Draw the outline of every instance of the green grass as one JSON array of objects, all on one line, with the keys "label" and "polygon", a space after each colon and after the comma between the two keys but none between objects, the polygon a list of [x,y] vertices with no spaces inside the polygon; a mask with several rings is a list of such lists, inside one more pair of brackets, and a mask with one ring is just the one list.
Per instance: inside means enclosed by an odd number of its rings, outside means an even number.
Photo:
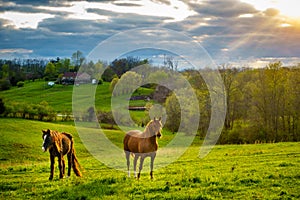
[{"label": "green grass", "polygon": [[[0,98],[3,98],[4,103],[7,102],[18,102],[32,104],[30,103],[37,104],[43,101],[47,101],[51,107],[53,107],[55,111],[59,113],[64,112],[71,112],[72,110],[73,86],[71,85],[66,86],[62,85],[56,85],[52,87],[47,86],[47,82],[43,81],[37,81],[33,82],[26,82],[24,86],[20,88],[14,87],[9,90],[3,91],[0,92]],[[105,111],[111,111],[111,93],[109,90],[109,83],[105,81],[102,85],[92,86],[89,84],[85,85],[81,85],[75,90],[79,93],[82,91],[84,95],[84,91],[96,88],[95,101],[95,105],[98,110]],[[132,95],[146,95],[150,94],[153,90],[145,88],[140,88]],[[130,104],[132,106],[143,106],[147,103],[144,101],[131,101]],[[83,103],[87,99],[79,99],[79,101]],[[79,98],[82,96],[78,95]]]},{"label": "green grass", "polygon": [[[154,172],[154,180],[150,180],[148,172],[149,167],[145,166],[140,180],[136,181],[133,177],[129,178],[125,172],[108,168],[89,154],[82,143],[72,123],[50,123],[17,119],[1,119],[0,120],[0,199],[300,199],[300,143],[288,143],[245,145],[218,145],[203,159],[198,158],[201,141],[195,140],[194,144],[175,162]],[[48,181],[49,173],[49,153],[43,153],[41,149],[42,140],[41,135],[41,130],[47,128],[69,132],[74,135],[76,152],[84,173],[82,178],[75,177],[73,173],[70,178],[58,180],[57,166],[54,181]],[[116,144],[121,147],[124,132],[105,130],[106,135]],[[169,133],[165,133],[163,138],[159,140],[160,146],[164,146],[173,136]],[[124,160],[124,169],[127,167]]]},{"label": "green grass", "polygon": [[47,86],[47,82],[41,81],[37,81],[35,82],[26,82],[24,86],[20,88],[14,87],[12,89],[5,91],[1,91],[0,96],[4,102],[10,102],[14,101],[15,102],[30,103],[37,104],[44,100],[48,102],[50,106],[54,108],[54,110],[58,112],[67,111],[72,111],[72,95],[73,87],[71,86],[56,85],[52,87]]}]

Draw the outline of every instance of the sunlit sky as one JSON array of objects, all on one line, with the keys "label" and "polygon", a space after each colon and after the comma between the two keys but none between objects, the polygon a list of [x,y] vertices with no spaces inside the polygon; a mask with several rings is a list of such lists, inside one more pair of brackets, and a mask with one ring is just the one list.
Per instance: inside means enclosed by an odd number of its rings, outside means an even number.
[{"label": "sunlit sky", "polygon": [[277,9],[280,13],[281,14],[285,16],[290,17],[300,18],[300,14],[299,9],[300,4],[299,0],[242,0],[242,2],[245,2],[254,5],[255,8],[263,11],[269,9],[267,8],[272,8]]},{"label": "sunlit sky", "polygon": [[0,0],[0,58],[10,59],[15,58],[43,58],[70,57],[75,50],[80,50],[86,55],[98,44],[113,35],[118,33],[136,28],[154,27],[152,28],[165,28],[181,32],[199,42],[217,63],[227,62],[242,63],[266,63],[273,60],[280,60],[287,64],[300,63],[300,23],[299,0],[186,0],[182,1],[176,0],[149,0],[87,1],[42,1]]}]

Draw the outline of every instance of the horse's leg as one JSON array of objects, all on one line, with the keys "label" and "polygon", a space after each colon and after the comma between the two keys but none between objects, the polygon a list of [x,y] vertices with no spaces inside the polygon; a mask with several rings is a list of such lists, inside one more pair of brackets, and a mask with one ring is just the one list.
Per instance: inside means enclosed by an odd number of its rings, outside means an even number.
[{"label": "horse's leg", "polygon": [[68,176],[69,178],[71,174],[72,162],[72,153],[70,153],[67,155],[68,159]]},{"label": "horse's leg", "polygon": [[58,177],[63,178],[63,159],[62,155],[60,155],[59,154],[58,159],[59,166],[60,176]]},{"label": "horse's leg", "polygon": [[143,164],[145,157],[142,155],[140,159],[140,163],[138,177],[137,176],[138,180],[140,178],[140,174],[143,167]]},{"label": "horse's leg", "polygon": [[138,154],[134,154],[134,176],[136,179],[136,169],[137,161],[139,157],[139,155]]},{"label": "horse's leg", "polygon": [[152,180],[153,178],[153,172],[154,160],[156,156],[156,155],[155,151],[151,156],[150,170],[150,176]]},{"label": "horse's leg", "polygon": [[130,176],[130,152],[129,151],[125,151],[126,158],[127,162],[128,176],[129,178]]},{"label": "horse's leg", "polygon": [[50,154],[50,175],[49,180],[53,180],[54,172],[55,157],[54,156]]},{"label": "horse's leg", "polygon": [[65,174],[65,161],[63,157],[62,158],[62,169],[63,177]]}]

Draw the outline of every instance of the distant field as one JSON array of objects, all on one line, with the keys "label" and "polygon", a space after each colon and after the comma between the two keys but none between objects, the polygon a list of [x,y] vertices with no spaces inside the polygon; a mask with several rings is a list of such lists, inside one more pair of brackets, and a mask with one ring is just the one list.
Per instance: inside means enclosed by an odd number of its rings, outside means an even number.
[{"label": "distant field", "polygon": [[[71,85],[66,86],[62,85],[55,85],[52,87],[47,86],[47,82],[43,81],[36,81],[34,82],[26,82],[24,86],[20,88],[14,87],[9,90],[0,92],[0,98],[3,98],[4,103],[13,101],[18,102],[38,104],[42,101],[47,101],[51,107],[53,107],[55,111],[59,113],[64,112],[72,112],[72,98],[73,86]],[[96,88],[95,104],[97,109],[104,111],[111,111],[111,92],[109,91],[109,87],[110,83],[104,82],[103,84],[95,86]],[[152,90],[145,88],[140,88],[135,95],[140,94],[151,94]],[[145,101],[140,100],[138,101],[131,101],[129,105],[137,106],[141,106],[145,105]],[[84,90],[88,85],[80,85],[79,87]],[[140,115],[140,112],[132,112],[138,114],[136,115]]]},{"label": "distant field", "polygon": [[[82,143],[72,123],[59,124],[17,119],[0,119],[0,199],[300,199],[300,143],[288,143],[245,145],[218,145],[203,159],[198,158],[199,148],[201,141],[197,140],[180,159],[168,166],[154,171],[155,179],[150,181],[146,165],[139,182],[132,177],[128,178],[126,173],[108,168],[91,156]],[[83,168],[83,178],[77,178],[72,174],[71,178],[59,180],[57,170],[53,181],[48,181],[49,173],[49,153],[42,153],[41,148],[42,141],[41,130],[46,128],[73,133],[75,140],[75,146],[78,158]],[[120,147],[124,133],[120,131],[115,131],[106,130],[105,134]],[[171,139],[171,135],[167,132],[159,142],[163,147],[167,141]],[[124,160],[124,169],[127,167]]]}]

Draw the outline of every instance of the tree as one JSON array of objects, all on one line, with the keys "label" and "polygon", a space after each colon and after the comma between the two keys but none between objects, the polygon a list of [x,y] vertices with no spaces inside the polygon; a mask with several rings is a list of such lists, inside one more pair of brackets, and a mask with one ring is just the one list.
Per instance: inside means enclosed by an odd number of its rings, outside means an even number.
[{"label": "tree", "polygon": [[115,78],[113,77],[118,77],[114,71],[109,65],[103,73],[102,76],[103,81],[110,82]]},{"label": "tree", "polygon": [[2,66],[2,70],[0,72],[0,78],[4,79],[4,78],[8,79],[9,77],[9,65],[7,64],[3,64]]},{"label": "tree", "polygon": [[224,83],[226,94],[227,109],[226,112],[225,122],[224,124],[226,129],[232,129],[236,118],[237,104],[237,99],[236,101],[237,95],[237,89],[238,91],[236,77],[238,73],[238,70],[235,68],[233,68],[229,65],[222,65],[220,71],[221,71],[221,75]]},{"label": "tree", "polygon": [[130,70],[134,68],[142,65],[147,64],[149,63],[147,59],[141,60],[139,58],[135,57],[130,57],[130,56],[126,58],[116,59],[110,64],[111,69],[115,72],[114,73],[118,75],[118,77],[120,77],[125,73]]},{"label": "tree", "polygon": [[[109,89],[112,93],[113,92],[116,84],[118,83],[119,79],[120,78],[116,77],[111,81]],[[113,95],[117,95],[119,94],[115,94]]]},{"label": "tree", "polygon": [[193,134],[194,128],[198,127],[199,120],[199,105],[195,105],[195,102],[198,100],[192,97],[196,97],[193,95],[194,91],[192,88],[184,88],[180,89],[177,89],[167,98],[165,106],[167,114],[168,117],[165,125],[170,131],[174,132],[178,130],[179,126],[183,132],[188,135]]},{"label": "tree", "polygon": [[10,81],[7,79],[4,78],[0,79],[0,91],[7,90],[9,90],[11,86]]},{"label": "tree", "polygon": [[56,114],[51,106],[50,107],[47,101],[43,101],[41,102],[37,105],[36,106],[37,110],[38,118],[40,121],[46,120],[51,121],[56,117]]},{"label": "tree", "polygon": [[137,73],[132,71],[129,71],[122,75],[122,76],[116,85],[117,87],[117,91],[115,87],[114,91],[114,95],[125,94],[130,94],[134,92],[141,84],[142,83],[142,79],[141,75]]},{"label": "tree", "polygon": [[106,123],[111,125],[111,127],[109,128],[113,129],[113,127],[116,123],[114,119],[114,117],[111,111],[107,112],[101,111],[99,111],[97,117],[97,118],[100,124],[101,123]]},{"label": "tree", "polygon": [[286,117],[282,117],[284,120],[284,133],[288,133],[286,136],[287,140],[292,141],[299,141],[300,139],[299,129],[300,117],[300,95],[299,88],[300,80],[299,82],[300,72],[300,63],[299,66],[291,68],[287,74],[286,92],[285,99],[286,103],[284,115]]},{"label": "tree", "polygon": [[48,80],[55,80],[57,77],[57,73],[55,65],[51,62],[49,62],[46,66],[44,73],[45,79]]},{"label": "tree", "polygon": [[181,111],[180,110],[180,106],[175,94],[173,94],[169,96],[166,101],[166,110],[168,118],[167,119],[165,126],[167,128],[174,133],[175,132],[179,129],[180,121],[180,115]]},{"label": "tree", "polygon": [[79,68],[83,63],[85,59],[82,52],[78,50],[72,54],[72,62],[75,67],[75,71],[78,71]]},{"label": "tree", "polygon": [[168,57],[164,57],[164,66],[172,70],[177,71],[178,69],[178,60],[175,60],[173,56],[166,56]]}]

